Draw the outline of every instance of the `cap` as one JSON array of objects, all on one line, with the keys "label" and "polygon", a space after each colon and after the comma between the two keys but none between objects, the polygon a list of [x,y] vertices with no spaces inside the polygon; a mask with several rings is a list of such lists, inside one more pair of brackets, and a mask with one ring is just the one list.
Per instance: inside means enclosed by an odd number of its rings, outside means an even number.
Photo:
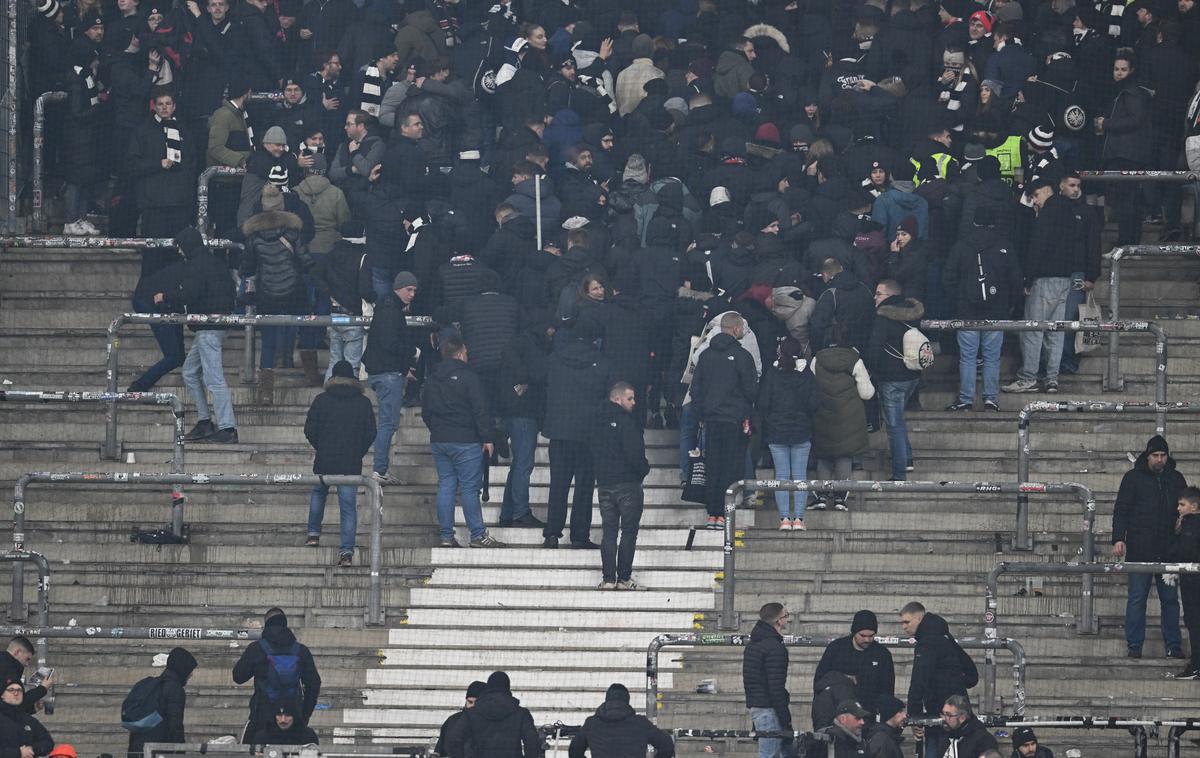
[{"label": "cap", "polygon": [[729,191],[726,187],[718,186],[711,190],[709,198],[709,203],[710,207],[715,206],[719,204],[731,202],[731,196]]},{"label": "cap", "polygon": [[866,718],[870,716],[870,712],[863,708],[857,701],[851,700],[845,700],[838,704],[835,716],[839,716],[845,714],[851,714],[860,718]]},{"label": "cap", "polygon": [[418,286],[418,281],[416,276],[410,272],[406,271],[400,271],[395,277],[393,281],[393,289],[397,290],[412,286],[413,287]]},{"label": "cap", "polygon": [[968,143],[964,146],[963,153],[963,157],[966,162],[975,162],[983,159],[986,155],[986,151],[983,145],[976,143]]}]

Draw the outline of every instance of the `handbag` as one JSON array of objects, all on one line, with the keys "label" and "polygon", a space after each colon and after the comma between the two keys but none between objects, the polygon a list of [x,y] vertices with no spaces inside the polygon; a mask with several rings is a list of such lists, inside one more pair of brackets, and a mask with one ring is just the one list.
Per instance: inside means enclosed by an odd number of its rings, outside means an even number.
[{"label": "handbag", "polygon": [[688,461],[687,480],[682,488],[681,501],[700,504],[706,503],[707,475],[704,453],[698,447],[688,452]]},{"label": "handbag", "polygon": [[[1075,353],[1079,355],[1092,352],[1099,348],[1107,338],[1104,333],[1078,331],[1075,335]],[[1082,322],[1098,322],[1102,320],[1102,312],[1100,306],[1096,304],[1093,293],[1089,290],[1086,302],[1078,306],[1078,320]]]}]

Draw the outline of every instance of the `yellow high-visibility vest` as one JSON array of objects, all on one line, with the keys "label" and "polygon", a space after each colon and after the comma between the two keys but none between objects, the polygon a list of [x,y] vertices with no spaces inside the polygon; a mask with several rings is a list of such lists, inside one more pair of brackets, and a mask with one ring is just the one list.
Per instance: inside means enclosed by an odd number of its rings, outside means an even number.
[{"label": "yellow high-visibility vest", "polygon": [[997,158],[1000,164],[1000,169],[1002,177],[1007,183],[1012,184],[1017,170],[1022,165],[1021,150],[1021,137],[1014,135],[1006,138],[998,147],[985,149],[986,154]]}]

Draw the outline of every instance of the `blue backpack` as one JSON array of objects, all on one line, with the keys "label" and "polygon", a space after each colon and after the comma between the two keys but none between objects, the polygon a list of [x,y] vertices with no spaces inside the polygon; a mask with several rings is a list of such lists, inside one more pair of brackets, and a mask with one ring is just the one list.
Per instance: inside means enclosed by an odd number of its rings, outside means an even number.
[{"label": "blue backpack", "polygon": [[286,652],[276,650],[264,639],[260,639],[259,644],[267,659],[268,668],[265,680],[259,684],[271,704],[277,704],[285,701],[298,702],[300,689],[300,643],[294,642]]},{"label": "blue backpack", "polygon": [[135,684],[123,702],[121,709],[121,726],[130,732],[141,733],[151,731],[164,721],[160,711],[161,689],[162,679],[158,677],[146,677]]}]

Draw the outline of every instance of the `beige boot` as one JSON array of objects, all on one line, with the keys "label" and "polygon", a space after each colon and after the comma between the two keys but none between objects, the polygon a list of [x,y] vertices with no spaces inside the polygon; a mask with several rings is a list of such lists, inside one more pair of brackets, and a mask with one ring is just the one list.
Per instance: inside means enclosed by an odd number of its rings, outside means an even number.
[{"label": "beige boot", "polygon": [[318,369],[316,350],[300,350],[301,361],[307,384],[311,387],[320,387],[324,385],[323,376]]},{"label": "beige boot", "polygon": [[273,369],[259,369],[258,383],[255,395],[255,404],[262,406],[273,406],[274,402],[274,384],[275,378]]}]

